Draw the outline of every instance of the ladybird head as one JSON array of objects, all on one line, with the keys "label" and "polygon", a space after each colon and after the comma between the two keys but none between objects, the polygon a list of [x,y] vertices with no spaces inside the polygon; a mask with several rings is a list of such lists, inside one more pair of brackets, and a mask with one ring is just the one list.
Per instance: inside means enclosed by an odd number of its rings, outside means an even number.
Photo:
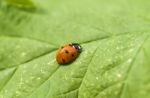
[{"label": "ladybird head", "polygon": [[81,44],[75,43],[70,44],[75,48],[77,49],[78,53],[81,53],[82,49],[83,48],[79,45]]}]

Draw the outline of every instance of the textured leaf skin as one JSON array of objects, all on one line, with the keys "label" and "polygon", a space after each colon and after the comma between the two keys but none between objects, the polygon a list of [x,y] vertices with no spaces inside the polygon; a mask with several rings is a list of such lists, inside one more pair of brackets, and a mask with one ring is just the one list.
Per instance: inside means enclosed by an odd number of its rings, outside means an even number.
[{"label": "textured leaf skin", "polygon": [[[150,7],[150,0],[62,0],[20,0],[0,0],[0,98],[150,98],[150,49],[150,15],[149,11]],[[58,47],[59,47],[65,43],[70,43],[75,42],[80,43],[83,48],[83,50],[79,57],[72,63],[65,66],[60,66],[55,59],[55,55]]]}]

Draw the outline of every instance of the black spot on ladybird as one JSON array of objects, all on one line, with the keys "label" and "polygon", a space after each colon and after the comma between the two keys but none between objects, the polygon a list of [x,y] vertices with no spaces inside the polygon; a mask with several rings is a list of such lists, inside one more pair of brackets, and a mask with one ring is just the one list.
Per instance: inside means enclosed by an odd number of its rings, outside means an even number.
[{"label": "black spot on ladybird", "polygon": [[65,61],[66,60],[62,59],[63,63],[65,63]]},{"label": "black spot on ladybird", "polygon": [[72,57],[74,57],[74,54],[72,54]]},{"label": "black spot on ladybird", "polygon": [[68,50],[64,50],[66,51],[64,52],[68,54],[70,52]]},{"label": "black spot on ladybird", "polygon": [[72,44],[70,44],[68,45],[72,47]]}]

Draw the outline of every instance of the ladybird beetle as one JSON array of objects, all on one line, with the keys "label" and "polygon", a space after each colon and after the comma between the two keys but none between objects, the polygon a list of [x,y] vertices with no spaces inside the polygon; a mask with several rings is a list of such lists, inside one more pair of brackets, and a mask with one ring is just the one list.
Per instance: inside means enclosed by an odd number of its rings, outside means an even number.
[{"label": "ladybird beetle", "polygon": [[81,44],[75,43],[71,43],[73,44],[66,44],[60,48],[58,50],[56,54],[56,59],[59,64],[66,64],[70,63],[77,58],[77,56],[81,53],[82,49],[83,48],[79,45]]}]

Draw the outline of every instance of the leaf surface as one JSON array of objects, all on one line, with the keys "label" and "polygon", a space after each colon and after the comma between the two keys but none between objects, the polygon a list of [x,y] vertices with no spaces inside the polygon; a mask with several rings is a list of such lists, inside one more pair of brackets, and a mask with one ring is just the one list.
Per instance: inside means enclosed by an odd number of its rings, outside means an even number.
[{"label": "leaf surface", "polygon": [[[150,65],[150,21],[149,7],[150,1],[148,0],[95,0],[94,1],[88,0],[44,0],[46,1],[38,0],[0,0],[0,74],[0,98],[150,98],[149,90],[150,92]],[[74,42],[80,43],[83,48],[83,51],[77,59],[72,63],[65,66],[58,65],[55,59],[55,55],[57,48],[66,43],[71,43]]]}]

